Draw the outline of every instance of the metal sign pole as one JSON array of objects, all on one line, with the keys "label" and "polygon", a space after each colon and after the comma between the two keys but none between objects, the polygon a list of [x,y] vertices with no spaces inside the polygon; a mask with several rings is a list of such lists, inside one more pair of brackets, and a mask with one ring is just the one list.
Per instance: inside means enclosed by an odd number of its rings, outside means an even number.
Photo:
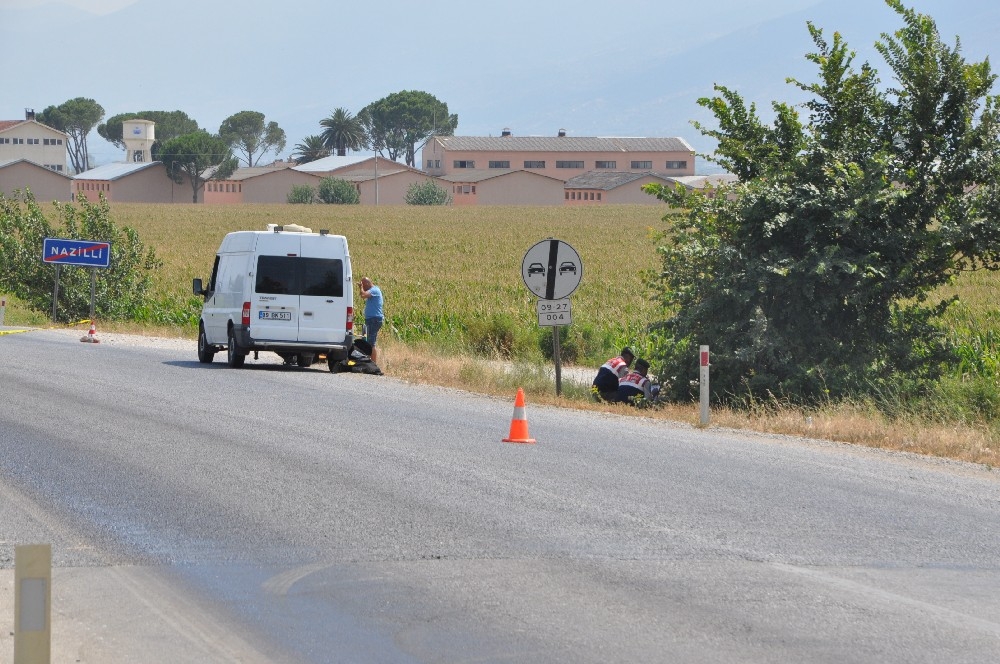
[{"label": "metal sign pole", "polygon": [[553,351],[557,396],[561,396],[561,353],[558,327],[571,324],[571,311],[569,297],[577,288],[582,277],[583,265],[579,255],[571,246],[559,240],[549,238],[535,244],[526,252],[522,261],[522,278],[529,291],[539,298],[536,308],[540,325],[551,326],[555,328],[553,332]]},{"label": "metal sign pole", "polygon": [[553,327],[553,349],[555,368],[556,394],[557,396],[561,396],[561,355],[559,327]]},{"label": "metal sign pole", "polygon": [[52,309],[52,321],[57,322],[57,306],[59,286],[60,264],[56,262],[55,267],[55,272],[53,296]]},{"label": "metal sign pole", "polygon": [[95,312],[96,281],[97,267],[91,267],[91,279],[90,304],[89,317],[92,323],[94,322]]}]

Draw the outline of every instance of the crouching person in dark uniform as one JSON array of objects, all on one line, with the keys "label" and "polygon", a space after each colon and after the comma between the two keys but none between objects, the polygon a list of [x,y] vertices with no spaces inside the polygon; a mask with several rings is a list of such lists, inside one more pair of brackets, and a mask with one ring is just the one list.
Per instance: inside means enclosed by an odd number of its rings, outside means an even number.
[{"label": "crouching person in dark uniform", "polygon": [[619,356],[610,359],[601,366],[593,382],[593,389],[595,396],[606,401],[618,401],[617,395],[619,386],[619,381],[627,375],[634,356],[630,348],[624,347]]},{"label": "crouching person in dark uniform", "polygon": [[648,376],[649,363],[642,359],[636,361],[635,369],[620,380],[617,392],[617,401],[634,405],[639,405],[644,399],[647,403],[653,401],[652,384]]}]

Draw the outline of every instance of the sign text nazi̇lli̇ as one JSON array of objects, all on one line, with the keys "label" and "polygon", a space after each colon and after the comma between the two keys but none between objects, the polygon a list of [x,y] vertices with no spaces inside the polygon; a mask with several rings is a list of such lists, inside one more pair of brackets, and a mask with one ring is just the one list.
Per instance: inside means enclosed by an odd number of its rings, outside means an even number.
[{"label": "sign text nazi\u0307lli\u0307", "polygon": [[77,265],[95,267],[110,267],[110,242],[104,242],[55,238],[44,238],[42,260],[47,263]]}]

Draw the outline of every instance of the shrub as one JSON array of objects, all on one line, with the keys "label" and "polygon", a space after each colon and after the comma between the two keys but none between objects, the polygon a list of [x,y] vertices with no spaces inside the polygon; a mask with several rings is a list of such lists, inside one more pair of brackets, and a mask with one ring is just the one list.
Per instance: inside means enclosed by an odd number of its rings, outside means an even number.
[{"label": "shrub", "polygon": [[318,191],[318,199],[324,203],[331,204],[360,204],[360,196],[356,187],[348,181],[338,178],[326,177],[321,180]]},{"label": "shrub", "polygon": [[452,201],[451,195],[444,189],[431,180],[427,180],[421,183],[412,183],[408,189],[405,202],[409,205],[450,205]]},{"label": "shrub", "polygon": [[98,203],[91,203],[83,197],[76,203],[53,203],[54,208],[62,221],[62,225],[52,226],[29,192],[20,198],[9,198],[0,193],[0,283],[0,289],[11,292],[36,311],[46,311],[52,308],[53,266],[41,261],[44,239],[48,237],[109,242],[111,247],[110,265],[106,268],[92,268],[69,265],[60,265],[57,320],[68,322],[88,317],[90,312],[92,270],[96,276],[95,298],[95,316],[103,319],[118,320],[135,319],[149,304],[153,272],[163,265],[152,249],[147,249],[140,240],[136,231],[130,227],[119,228],[109,219],[109,204],[102,194]]},{"label": "shrub", "polygon": [[288,204],[311,204],[315,201],[317,196],[315,188],[309,185],[295,185],[287,197]]},{"label": "shrub", "polygon": [[543,357],[548,360],[552,360],[554,355],[553,336],[557,329],[559,333],[560,351],[561,362],[566,364],[597,363],[598,366],[608,358],[599,359],[608,347],[613,347],[612,340],[598,331],[593,325],[574,323],[574,325],[554,327],[544,327],[539,335],[538,344]]},{"label": "shrub", "polygon": [[527,328],[513,317],[506,314],[499,313],[486,317],[471,319],[468,323],[465,332],[466,343],[474,353],[486,357],[507,360],[527,357],[532,354],[531,349],[537,345],[537,328]]}]

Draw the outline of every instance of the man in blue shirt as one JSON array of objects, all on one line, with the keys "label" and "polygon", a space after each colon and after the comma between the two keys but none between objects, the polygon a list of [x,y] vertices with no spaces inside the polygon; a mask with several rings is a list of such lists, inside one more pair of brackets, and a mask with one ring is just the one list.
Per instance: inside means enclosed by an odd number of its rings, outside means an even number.
[{"label": "man in blue shirt", "polygon": [[384,320],[383,303],[383,296],[380,288],[368,277],[363,277],[360,282],[361,295],[365,302],[365,309],[364,313],[366,340],[372,348],[371,358],[377,365],[377,356],[376,341]]}]

